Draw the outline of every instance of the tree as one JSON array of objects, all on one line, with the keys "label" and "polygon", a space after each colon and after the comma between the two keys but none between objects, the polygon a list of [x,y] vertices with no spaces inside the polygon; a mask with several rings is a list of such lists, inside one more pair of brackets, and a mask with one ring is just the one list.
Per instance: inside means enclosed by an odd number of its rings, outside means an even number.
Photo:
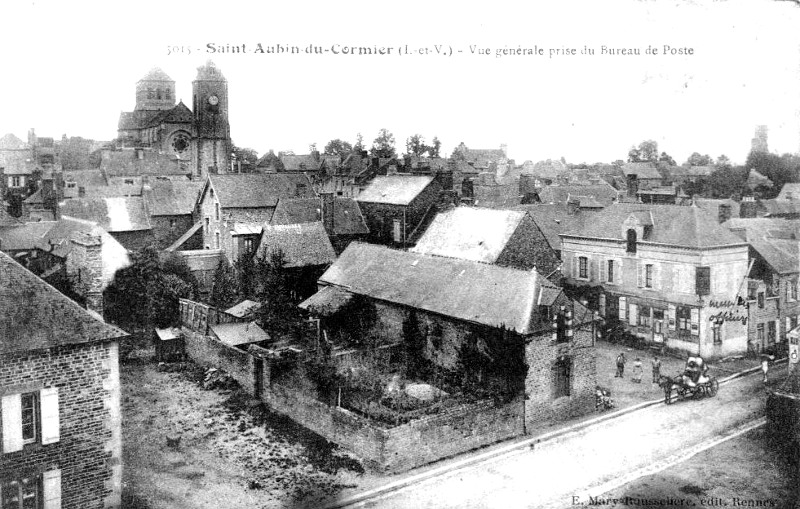
[{"label": "tree", "polygon": [[719,167],[729,167],[731,166],[731,162],[729,158],[726,155],[722,154],[717,158],[716,162],[716,166]]},{"label": "tree", "polygon": [[221,260],[215,270],[210,299],[210,304],[219,309],[226,309],[234,305],[238,301],[237,288],[237,279],[235,271],[225,260]]},{"label": "tree", "polygon": [[363,137],[361,133],[357,133],[356,138],[356,143],[352,146],[353,150],[360,153],[361,152],[365,150],[365,148],[363,142]]},{"label": "tree", "polygon": [[388,158],[396,158],[395,143],[395,139],[393,134],[389,132],[386,128],[382,128],[373,143],[370,153],[373,157]]},{"label": "tree", "polygon": [[658,159],[658,145],[656,141],[652,140],[645,140],[638,145],[638,147],[631,147],[628,154],[628,162],[656,162]]},{"label": "tree", "polygon": [[689,166],[708,166],[713,164],[713,159],[708,155],[702,155],[697,152],[693,152],[686,161]]},{"label": "tree", "polygon": [[771,180],[774,184],[771,189],[762,189],[765,198],[775,197],[785,183],[797,181],[800,168],[800,161],[797,157],[790,154],[786,154],[782,156],[765,152],[755,151],[751,151],[748,155],[745,166],[748,170],[754,169]]},{"label": "tree", "polygon": [[324,155],[339,155],[339,156],[347,154],[353,151],[354,147],[349,143],[338,138],[333,140],[332,140],[325,145],[324,150]]},{"label": "tree", "polygon": [[436,158],[440,158],[441,142],[435,135],[432,141],[432,145],[429,147],[429,151],[430,157]]},{"label": "tree", "polygon": [[259,159],[257,151],[250,148],[238,147],[233,144],[232,151],[233,158],[237,163],[241,163],[242,172],[250,172],[254,170]]},{"label": "tree", "polygon": [[409,155],[420,157],[426,153],[428,149],[423,136],[419,134],[415,134],[406,139],[406,153]]},{"label": "tree", "polygon": [[670,166],[677,166],[677,164],[673,158],[665,152],[662,152],[658,160],[659,162],[663,162]]},{"label": "tree", "polygon": [[280,158],[275,154],[273,150],[269,150],[269,151],[264,157],[261,164],[266,167],[272,167],[275,171],[280,172],[284,171],[285,167]]},{"label": "tree", "polygon": [[260,320],[262,327],[272,333],[275,338],[285,335],[294,335],[298,334],[301,319],[296,305],[292,298],[293,281],[286,267],[286,259],[284,253],[278,249],[270,252],[268,257],[260,260],[258,265],[259,291],[259,300],[262,304]]},{"label": "tree", "polygon": [[313,153],[317,152],[317,145],[316,143],[312,143],[310,144],[309,145],[309,153]]},{"label": "tree", "polygon": [[242,256],[235,263],[235,269],[237,281],[237,293],[241,299],[257,300],[258,295],[261,291],[259,288],[259,280],[257,273],[258,268],[252,256]]}]

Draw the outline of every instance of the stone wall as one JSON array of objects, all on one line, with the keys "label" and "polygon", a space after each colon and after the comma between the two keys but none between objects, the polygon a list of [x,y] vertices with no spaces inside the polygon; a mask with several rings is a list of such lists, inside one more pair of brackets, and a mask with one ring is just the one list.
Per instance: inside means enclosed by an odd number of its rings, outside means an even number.
[{"label": "stone wall", "polygon": [[251,394],[256,394],[256,380],[255,376],[256,370],[256,357],[241,349],[227,345],[212,336],[204,335],[184,327],[181,332],[184,336],[185,352],[193,361],[200,365],[220,368],[226,372],[238,382],[244,390]]},{"label": "stone wall", "polygon": [[121,468],[120,386],[118,364],[118,346],[116,341],[69,346],[17,354],[0,355],[0,396],[8,394],[34,392],[51,387],[58,387],[60,436],[58,442],[45,445],[38,443],[26,444],[22,450],[0,455],[0,478],[15,478],[23,472],[38,475],[50,470],[61,469],[61,508],[68,509],[115,508],[120,506]]},{"label": "stone wall", "polygon": [[556,253],[547,241],[544,235],[530,215],[526,214],[496,261],[497,265],[517,268],[523,270],[530,270],[535,267],[539,273],[545,276],[549,276],[559,269],[561,263]]},{"label": "stone wall", "polygon": [[[150,218],[154,239],[158,248],[162,250],[170,246],[192,227],[195,224],[191,215],[185,215],[161,216],[152,216]],[[202,249],[202,233],[199,231],[184,243],[180,248],[184,250]]]},{"label": "stone wall", "polygon": [[86,299],[86,308],[103,315],[103,274],[102,241],[101,237],[82,232],[75,232],[70,240],[74,247],[67,257],[66,264],[66,272],[76,283],[74,288],[75,292]]}]

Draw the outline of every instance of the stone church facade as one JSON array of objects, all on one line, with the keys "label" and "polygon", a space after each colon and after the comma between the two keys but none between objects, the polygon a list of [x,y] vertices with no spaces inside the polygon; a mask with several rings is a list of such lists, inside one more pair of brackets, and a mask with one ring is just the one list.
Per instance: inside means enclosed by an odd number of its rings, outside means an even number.
[{"label": "stone church facade", "polygon": [[232,146],[228,118],[228,90],[227,81],[219,69],[210,61],[199,67],[193,86],[192,110],[181,101],[176,104],[175,81],[160,69],[154,68],[136,84],[136,105],[133,112],[121,112],[118,127],[118,142],[121,148],[138,148],[147,149],[190,163],[193,176],[204,177],[209,174],[225,173],[228,166]]}]

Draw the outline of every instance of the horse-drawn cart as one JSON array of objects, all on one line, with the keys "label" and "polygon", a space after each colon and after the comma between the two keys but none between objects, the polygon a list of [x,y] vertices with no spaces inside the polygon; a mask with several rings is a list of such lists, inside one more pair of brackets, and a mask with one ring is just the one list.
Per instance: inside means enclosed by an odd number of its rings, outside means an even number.
[{"label": "horse-drawn cart", "polygon": [[717,394],[719,386],[717,379],[707,375],[707,367],[701,357],[689,357],[684,372],[674,377],[661,376],[659,384],[664,391],[666,404],[671,404],[673,400],[672,396],[673,390],[680,400],[688,397],[699,398],[707,396],[713,397]]}]

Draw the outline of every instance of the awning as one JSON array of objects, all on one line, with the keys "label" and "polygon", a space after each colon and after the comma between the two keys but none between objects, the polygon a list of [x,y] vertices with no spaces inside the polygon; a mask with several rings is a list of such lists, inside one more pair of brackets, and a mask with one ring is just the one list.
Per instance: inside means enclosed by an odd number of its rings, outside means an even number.
[{"label": "awning", "polygon": [[234,323],[220,324],[211,326],[211,330],[218,339],[224,343],[233,346],[269,340],[270,336],[254,322],[248,323]]},{"label": "awning", "polygon": [[331,286],[326,286],[303,302],[299,304],[300,308],[306,310],[312,314],[323,317],[327,317],[336,313],[352,300],[353,294],[337,287]]}]

